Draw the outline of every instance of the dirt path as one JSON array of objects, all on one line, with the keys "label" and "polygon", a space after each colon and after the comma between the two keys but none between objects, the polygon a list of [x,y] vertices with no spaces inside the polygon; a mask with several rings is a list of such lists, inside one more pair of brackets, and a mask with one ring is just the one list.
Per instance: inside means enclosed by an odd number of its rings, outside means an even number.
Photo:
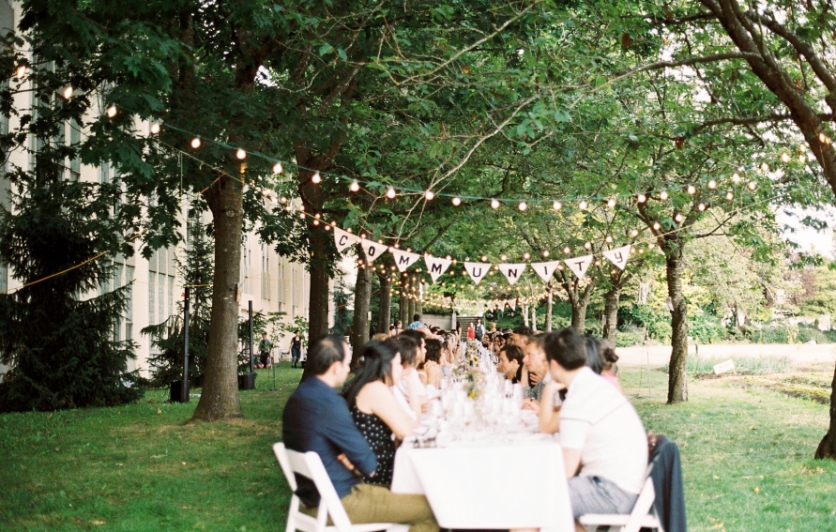
[{"label": "dirt path", "polygon": [[[799,365],[820,364],[827,364],[832,367],[836,361],[836,344],[714,344],[698,346],[700,358],[725,360],[734,357],[767,357],[786,356],[795,364]],[[620,348],[616,350],[620,358],[619,365],[638,366],[649,364],[653,366],[662,366],[668,363],[670,357],[671,347],[664,345],[655,346],[638,346],[626,348]],[[696,349],[694,345],[689,345],[689,356],[695,356]]]}]

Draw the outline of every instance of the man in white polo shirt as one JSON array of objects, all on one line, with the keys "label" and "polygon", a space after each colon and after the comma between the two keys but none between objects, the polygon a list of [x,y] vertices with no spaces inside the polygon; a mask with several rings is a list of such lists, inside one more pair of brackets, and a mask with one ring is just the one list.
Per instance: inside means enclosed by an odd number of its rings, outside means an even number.
[{"label": "man in white polo shirt", "polygon": [[[559,431],[574,518],[591,513],[625,514],[631,512],[644,483],[648,460],[647,436],[638,414],[626,398],[612,385],[585,365],[587,356],[585,338],[568,328],[548,335],[544,343],[551,377],[568,388],[567,393],[559,414]],[[579,531],[584,528],[576,524]]]}]

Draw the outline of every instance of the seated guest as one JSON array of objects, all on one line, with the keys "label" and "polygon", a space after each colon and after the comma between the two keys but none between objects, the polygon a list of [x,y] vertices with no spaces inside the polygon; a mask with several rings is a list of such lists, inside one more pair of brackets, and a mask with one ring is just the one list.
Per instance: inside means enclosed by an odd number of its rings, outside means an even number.
[{"label": "seated guest", "polygon": [[420,348],[412,336],[403,333],[389,340],[393,349],[399,353],[403,371],[403,375],[397,384],[392,386],[392,391],[398,404],[415,420],[420,420],[422,412],[428,401],[425,385],[421,382],[416,369],[418,364],[419,356],[423,359]]},{"label": "seated guest", "polygon": [[522,349],[524,349],[529,340],[534,334],[531,328],[527,326],[523,325],[515,328],[512,333],[510,342],[518,346]]},{"label": "seated guest", "polygon": [[602,339],[597,339],[598,347],[598,352],[602,360],[602,369],[600,375],[616,388],[620,393],[622,390],[616,372],[616,368],[615,364],[619,358],[610,343]]},{"label": "seated guest", "polygon": [[499,352],[499,362],[497,365],[497,371],[502,374],[507,379],[512,381],[513,384],[521,381],[523,370],[523,362],[524,353],[517,345],[509,344],[501,348]]},{"label": "seated guest", "polygon": [[365,475],[364,479],[366,483],[390,487],[392,479],[395,451],[394,435],[396,439],[401,440],[410,435],[417,424],[416,420],[408,415],[397,405],[391,387],[397,386],[401,379],[404,371],[397,343],[390,340],[385,342],[370,341],[364,346],[363,353],[364,362],[353,380],[349,382],[343,393],[354,421],[361,433],[371,446],[376,456],[378,465],[373,475]]},{"label": "seated guest", "polygon": [[423,384],[432,386],[438,389],[443,376],[442,370],[440,364],[442,343],[441,340],[435,338],[425,339],[426,351],[426,356],[424,362],[418,366],[418,373],[421,378]]},{"label": "seated guest", "polygon": [[548,369],[544,347],[544,342],[545,334],[543,333],[529,337],[523,348],[524,352],[523,362],[527,373],[527,383],[524,379],[523,384],[528,384],[528,397],[533,400],[539,402],[541,398],[543,388],[546,383],[542,381],[548,376]]},{"label": "seated guest", "polygon": [[[548,335],[545,344],[549,372],[553,380],[567,388],[567,395],[560,412],[560,441],[563,452],[571,504],[575,518],[591,513],[606,514],[627,514],[631,512],[643,485],[648,461],[647,437],[640,418],[628,400],[604,379],[587,367],[587,347],[585,338],[569,328]],[[585,530],[576,521],[576,529]]]},{"label": "seated guest", "polygon": [[448,377],[452,374],[454,355],[457,346],[455,337],[452,333],[448,333],[444,338],[441,351],[441,358],[439,363],[444,377]]},{"label": "seated guest", "polygon": [[[352,523],[389,522],[410,524],[410,532],[438,532],[439,528],[424,496],[395,494],[383,487],[364,483],[355,473],[373,476],[378,464],[374,453],[355,425],[347,405],[335,389],[344,383],[350,370],[351,351],[340,336],[328,336],[313,342],[308,352],[306,367],[307,377],[289,397],[283,413],[283,440],[288,449],[300,452],[316,452],[321,459],[328,475]],[[296,492],[304,505],[301,511],[315,517],[321,497],[311,480],[297,475],[298,488]]]},{"label": "seated guest", "polygon": [[411,330],[418,329],[424,327],[424,325],[420,320],[420,315],[418,314],[414,314],[413,317],[413,322],[408,325],[407,329]]}]

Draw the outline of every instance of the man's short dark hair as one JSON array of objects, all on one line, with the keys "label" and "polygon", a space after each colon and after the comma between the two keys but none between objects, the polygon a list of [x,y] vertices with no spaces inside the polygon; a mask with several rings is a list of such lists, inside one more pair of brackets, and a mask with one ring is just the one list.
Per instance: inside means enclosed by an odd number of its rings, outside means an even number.
[{"label": "man's short dark hair", "polygon": [[397,350],[401,355],[401,361],[403,365],[414,365],[418,357],[417,353],[420,346],[419,339],[414,338],[412,334],[405,334],[408,332],[418,332],[417,331],[409,331],[404,331],[386,342],[392,341],[397,345]]},{"label": "man's short dark hair", "polygon": [[513,328],[513,334],[521,336],[529,337],[533,336],[534,332],[530,327],[523,325]]},{"label": "man's short dark hair", "polygon": [[336,335],[328,335],[317,338],[309,349],[305,366],[306,374],[316,376],[325,374],[334,362],[344,362],[346,354],[343,336]]},{"label": "man's short dark hair", "polygon": [[420,321],[420,315],[418,314],[414,314],[413,317],[413,322],[417,322]]},{"label": "man's short dark hair", "polygon": [[546,358],[550,361],[554,360],[562,367],[567,370],[572,370],[580,368],[587,364],[587,342],[585,337],[578,334],[569,326],[557,332],[550,333],[544,338]]}]

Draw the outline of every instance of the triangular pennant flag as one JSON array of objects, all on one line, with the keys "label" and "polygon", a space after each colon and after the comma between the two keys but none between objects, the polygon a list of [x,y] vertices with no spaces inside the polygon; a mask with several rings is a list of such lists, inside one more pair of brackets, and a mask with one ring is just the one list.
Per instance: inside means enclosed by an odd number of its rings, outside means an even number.
[{"label": "triangular pennant flag", "polygon": [[[517,301],[515,300],[511,300],[510,303],[512,310],[516,311],[517,303]],[[505,303],[508,304],[508,302]]]},{"label": "triangular pennant flag", "polygon": [[603,251],[603,255],[613,264],[620,269],[624,270],[630,255],[631,248],[630,244],[622,247],[613,249],[611,250]]},{"label": "triangular pennant flag", "polygon": [[554,261],[537,263],[531,263],[532,268],[540,277],[544,282],[548,284],[551,280],[555,270],[560,262],[559,260]]},{"label": "triangular pennant flag", "polygon": [[364,251],[366,260],[370,263],[372,262],[385,252],[387,251],[388,247],[384,244],[378,243],[368,239],[361,239],[360,244]]},{"label": "triangular pennant flag", "polygon": [[333,227],[334,233],[335,244],[339,252],[341,253],[347,248],[359,241],[359,238],[355,235],[341,229],[337,227]]},{"label": "triangular pennant flag", "polygon": [[487,263],[483,263],[465,262],[465,269],[470,276],[474,283],[478,285],[480,282],[487,274],[490,270],[491,264]]},{"label": "triangular pennant flag", "polygon": [[587,270],[592,263],[593,259],[593,255],[589,255],[568,259],[564,261],[576,276],[580,279],[584,278]]},{"label": "triangular pennant flag", "polygon": [[588,270],[591,263],[592,265],[592,255],[585,255],[582,257],[576,257],[573,259],[567,259],[564,261],[569,268],[579,279],[583,279],[586,274],[586,270]]},{"label": "triangular pennant flag", "polygon": [[434,282],[448,269],[452,261],[447,259],[435,257],[430,255],[424,255],[424,260],[427,266],[427,270]]},{"label": "triangular pennant flag", "polygon": [[418,253],[413,253],[394,248],[390,249],[394,257],[395,263],[401,273],[402,272],[417,262],[420,257]]},{"label": "triangular pennant flag", "polygon": [[499,264],[498,266],[500,270],[506,277],[508,281],[511,285],[515,284],[521,277],[526,267],[526,264]]}]

